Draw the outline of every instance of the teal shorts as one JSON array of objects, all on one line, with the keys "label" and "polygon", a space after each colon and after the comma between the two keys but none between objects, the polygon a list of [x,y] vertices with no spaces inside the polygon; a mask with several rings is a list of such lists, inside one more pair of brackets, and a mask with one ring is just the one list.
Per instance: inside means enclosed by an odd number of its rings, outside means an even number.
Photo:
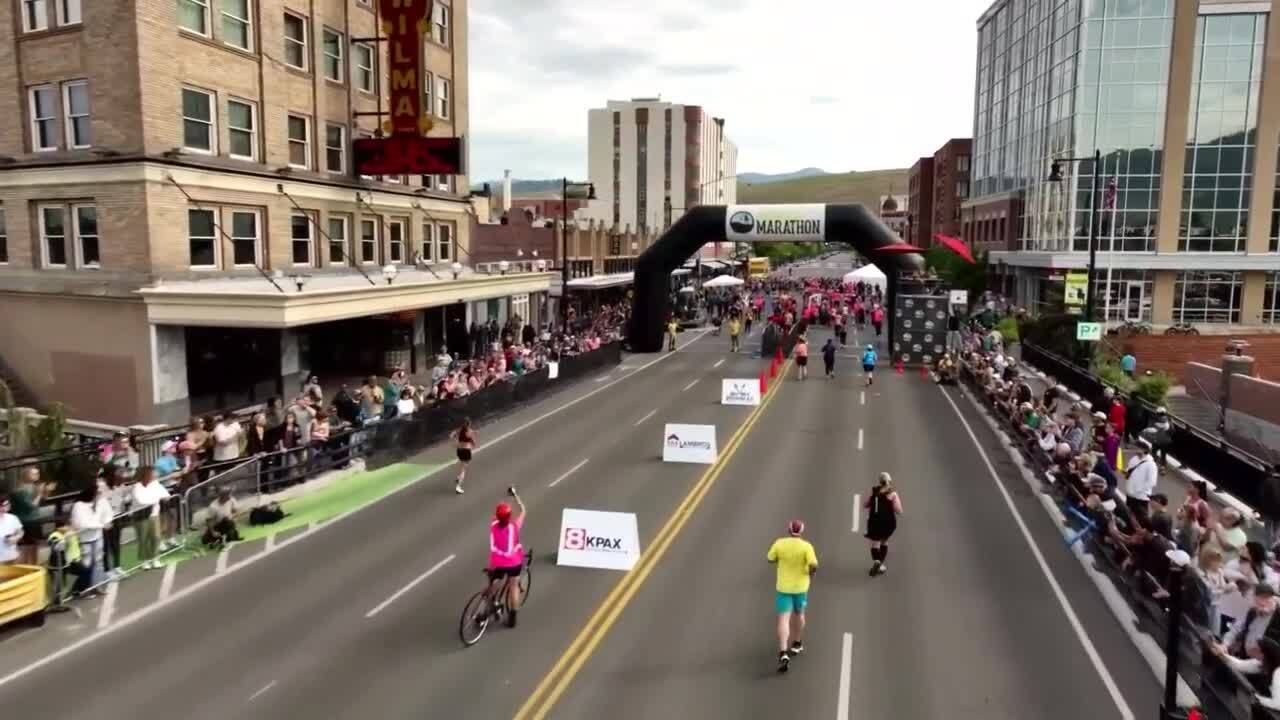
[{"label": "teal shorts", "polygon": [[787,593],[776,591],[775,596],[775,604],[777,613],[784,614],[792,612],[799,613],[803,613],[807,606],[807,593]]}]

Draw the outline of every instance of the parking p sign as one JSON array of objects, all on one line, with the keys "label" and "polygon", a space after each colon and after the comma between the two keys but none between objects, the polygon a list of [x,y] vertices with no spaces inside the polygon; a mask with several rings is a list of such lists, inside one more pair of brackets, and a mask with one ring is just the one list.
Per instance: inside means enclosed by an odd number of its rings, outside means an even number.
[{"label": "parking p sign", "polygon": [[1076,340],[1081,341],[1088,341],[1095,342],[1101,340],[1102,334],[1102,324],[1094,322],[1077,322]]}]

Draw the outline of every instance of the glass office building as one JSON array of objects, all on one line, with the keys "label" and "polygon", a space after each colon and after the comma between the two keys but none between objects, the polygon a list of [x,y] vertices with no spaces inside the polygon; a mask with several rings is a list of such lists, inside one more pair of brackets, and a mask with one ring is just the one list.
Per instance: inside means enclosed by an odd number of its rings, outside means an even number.
[{"label": "glass office building", "polygon": [[[1280,270],[1280,214],[1277,210],[1277,138],[1280,133],[1280,85],[1263,89],[1263,76],[1280,68],[1267,68],[1265,46],[1276,34],[1270,2],[1228,2],[1204,0],[999,0],[979,20],[973,154],[973,197],[961,212],[980,213],[984,206],[1016,197],[1021,216],[1013,220],[1016,239],[991,255],[1006,289],[1020,305],[1056,311],[1066,270],[1087,269],[1096,154],[1100,154],[1098,201],[1097,316],[1116,321],[1276,324],[1276,272]],[[1060,182],[1047,179],[1055,159],[1063,170]]]}]

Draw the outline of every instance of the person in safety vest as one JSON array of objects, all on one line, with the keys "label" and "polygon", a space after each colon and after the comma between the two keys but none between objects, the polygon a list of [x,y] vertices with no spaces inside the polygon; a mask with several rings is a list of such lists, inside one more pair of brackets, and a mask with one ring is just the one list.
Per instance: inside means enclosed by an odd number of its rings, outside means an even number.
[{"label": "person in safety vest", "polygon": [[519,507],[519,514],[513,517],[511,505],[505,502],[497,504],[489,529],[490,543],[490,557],[487,572],[490,583],[489,587],[490,597],[503,590],[498,583],[504,583],[507,595],[508,627],[515,627],[517,611],[520,605],[520,591],[518,579],[523,569],[526,558],[520,539],[520,534],[526,515],[526,507],[512,486],[508,491]]}]

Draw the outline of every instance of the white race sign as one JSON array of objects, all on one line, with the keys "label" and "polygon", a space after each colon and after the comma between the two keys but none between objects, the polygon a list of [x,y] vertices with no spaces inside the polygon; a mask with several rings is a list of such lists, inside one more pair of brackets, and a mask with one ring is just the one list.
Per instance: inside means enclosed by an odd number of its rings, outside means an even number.
[{"label": "white race sign", "polygon": [[714,425],[696,425],[667,423],[663,436],[663,462],[674,462],[710,464],[715,463],[717,458],[716,429]]},{"label": "white race sign", "polygon": [[822,204],[795,204],[791,205],[731,205],[726,208],[726,239],[731,242],[737,241],[754,242],[819,242],[825,240],[825,220],[826,206]]},{"label": "white race sign", "polygon": [[950,299],[949,301],[951,305],[968,305],[968,294],[967,290],[950,290],[949,293]]},{"label": "white race sign", "polygon": [[639,543],[637,518],[635,514],[566,508],[562,511],[562,518],[557,555],[557,565],[628,571],[632,569],[640,557],[641,551]]},{"label": "white race sign", "polygon": [[558,378],[559,373],[558,362],[554,361],[548,361],[548,379],[553,380]]},{"label": "white race sign", "polygon": [[721,401],[723,405],[737,405],[756,406],[760,404],[761,400],[759,381],[755,379],[723,379]]}]

